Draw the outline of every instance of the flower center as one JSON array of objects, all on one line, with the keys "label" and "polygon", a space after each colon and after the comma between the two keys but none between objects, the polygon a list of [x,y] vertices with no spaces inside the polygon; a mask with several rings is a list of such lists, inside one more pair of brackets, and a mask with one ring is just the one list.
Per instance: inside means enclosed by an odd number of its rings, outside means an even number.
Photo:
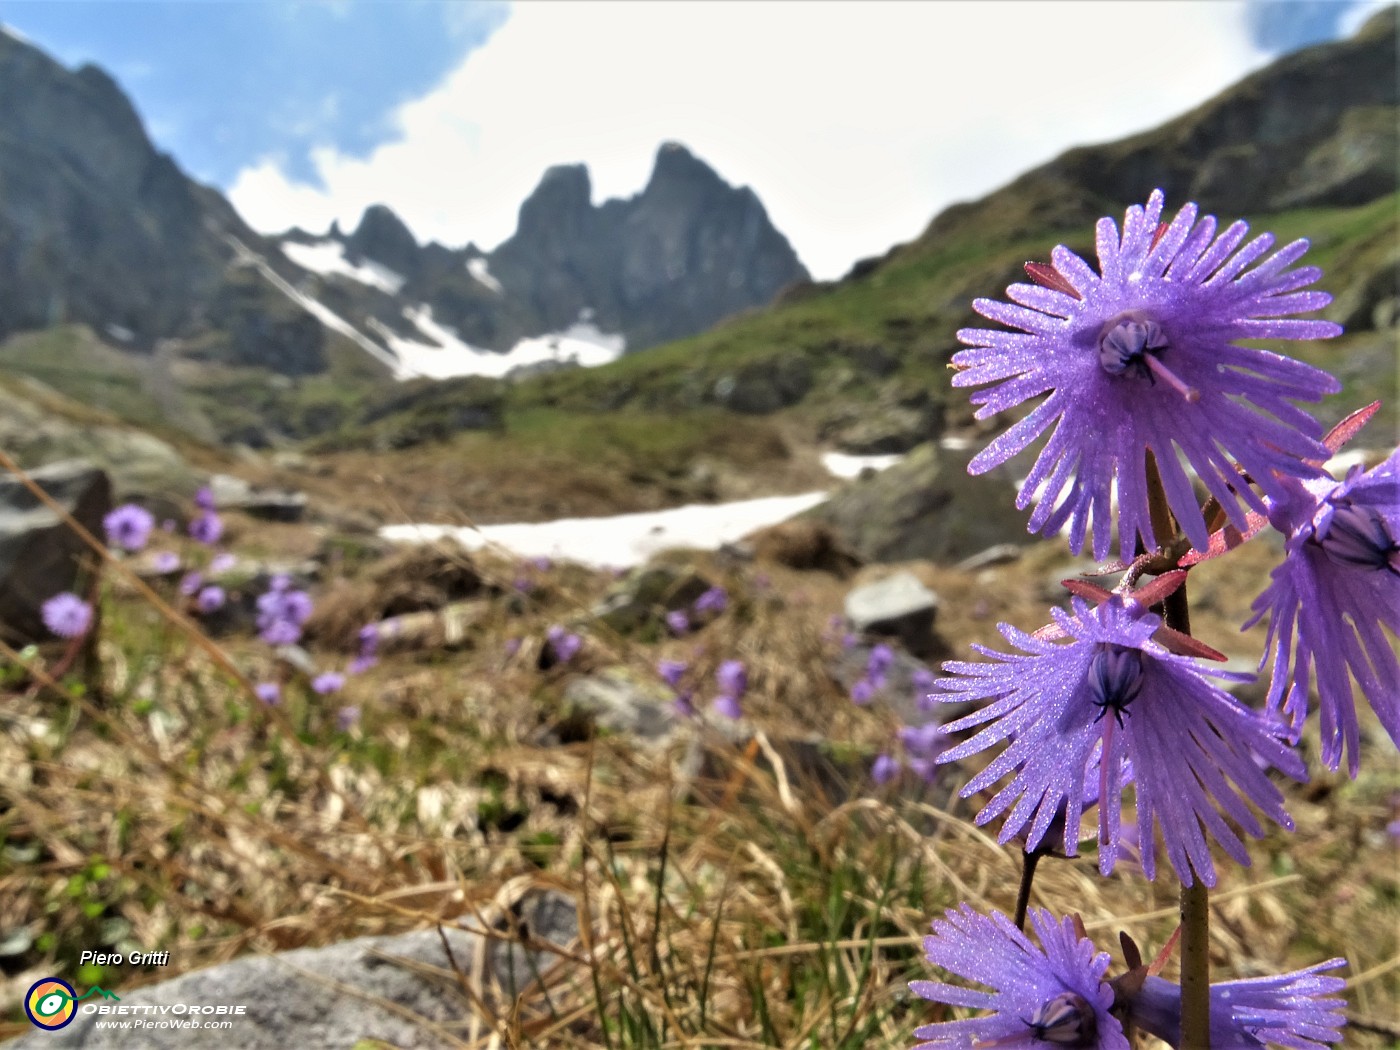
[{"label": "flower center", "polygon": [[1344,498],[1335,504],[1324,534],[1313,537],[1330,560],[1341,566],[1366,570],[1387,571],[1400,577],[1400,542],[1392,533],[1389,524],[1379,511],[1373,507],[1359,506]]},{"label": "flower center", "polygon": [[1141,690],[1144,676],[1141,650],[1109,643],[1100,645],[1092,660],[1087,679],[1091,702],[1100,709],[1096,723],[1111,711],[1119,726],[1123,727],[1123,716]]},{"label": "flower center", "polygon": [[1055,1045],[1070,1047],[1089,1047],[1097,1044],[1097,1021],[1095,1011],[1083,997],[1076,993],[1066,991],[1042,1004],[1031,1018],[1023,1022],[1030,1028],[1034,1038]]},{"label": "flower center", "polygon": [[1154,321],[1138,313],[1126,313],[1106,323],[1099,341],[1099,358],[1101,366],[1109,375],[1120,376],[1130,372],[1140,378],[1146,378],[1153,386],[1159,378],[1193,404],[1201,398],[1199,391],[1189,386],[1161,361],[1161,356],[1171,348],[1160,326]]}]

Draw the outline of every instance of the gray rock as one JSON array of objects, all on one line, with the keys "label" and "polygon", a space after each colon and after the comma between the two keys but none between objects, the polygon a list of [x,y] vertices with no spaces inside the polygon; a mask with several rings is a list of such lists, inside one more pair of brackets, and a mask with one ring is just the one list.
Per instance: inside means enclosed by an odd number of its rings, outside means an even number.
[{"label": "gray rock", "polygon": [[673,705],[673,694],[654,679],[640,677],[625,665],[606,669],[599,674],[572,679],[565,688],[564,699],[566,706],[590,719],[595,726],[617,733],[626,733],[646,743],[660,743],[666,741],[681,719]]},{"label": "gray rock", "polygon": [[[41,618],[41,604],[57,593],[76,589],[82,576],[81,567],[87,565],[90,572],[97,558],[72,529],[12,475],[0,476],[0,631],[12,645],[52,639]],[[111,484],[106,474],[88,461],[73,460],[30,471],[30,477],[69,514],[94,536],[102,537],[102,519],[112,508]]]},{"label": "gray rock", "polygon": [[899,638],[908,650],[915,653],[929,652],[933,647],[932,629],[938,606],[938,596],[909,572],[899,572],[884,579],[856,588],[847,594],[844,607],[846,617],[856,632]]},{"label": "gray rock", "polygon": [[[150,1028],[136,1034],[96,1028],[97,1014],[83,1014],[59,1032],[30,1034],[8,1045],[20,1050],[80,1047],[95,1050],[133,1047],[226,1050],[284,1050],[288,1048],[348,1050],[363,1040],[377,1040],[399,1048],[432,1048],[462,1045],[473,1009],[454,970],[463,972],[489,1004],[509,1004],[559,957],[534,945],[568,946],[578,935],[577,915],[572,900],[549,891],[524,898],[497,925],[511,940],[446,927],[393,936],[363,937],[324,948],[296,950],[275,955],[245,957],[125,994],[106,1006],[131,1009],[133,1017],[152,1021],[190,1019],[189,1012],[175,1013],[175,1007],[244,1006],[244,1015],[229,1018],[232,1029],[208,1032]],[[450,958],[442,945],[444,936],[451,950]],[[219,1019],[199,1014],[200,1021]]]},{"label": "gray rock", "polygon": [[45,407],[45,403],[80,410],[79,406],[33,380],[17,380],[11,389],[0,385],[0,444],[23,468],[32,469],[53,462],[82,457],[108,474],[116,501],[138,499],[160,512],[172,511],[194,494],[202,478],[169,443],[142,431],[112,423],[77,422]]},{"label": "gray rock", "polygon": [[[938,674],[927,664],[897,648],[893,648],[893,659],[885,673],[884,685],[874,694],[872,702],[887,707],[902,725],[919,725],[931,720],[948,721],[957,716],[951,705],[940,705],[926,711],[920,704],[929,691],[927,687],[916,685],[916,676],[922,678]],[[855,683],[865,676],[873,644],[863,643],[844,650],[833,660],[829,669],[832,677],[848,692]]]},{"label": "gray rock", "polygon": [[209,484],[216,506],[223,510],[235,509],[261,520],[284,522],[296,522],[303,519],[307,505],[307,498],[303,492],[257,488],[240,478],[225,474],[216,474],[210,480]]},{"label": "gray rock", "polygon": [[662,617],[666,612],[686,608],[712,585],[695,572],[666,565],[651,565],[636,569],[610,590],[592,612],[593,617],[615,630],[626,633],[637,629],[647,622]]},{"label": "gray rock", "polygon": [[955,566],[957,570],[965,572],[974,572],[982,569],[1018,561],[1024,551],[1024,546],[1017,544],[1002,544],[994,545],[964,559]]},{"label": "gray rock", "polygon": [[809,512],[809,516],[833,525],[865,561],[886,562],[924,559],[941,563],[957,562],[998,543],[1028,543],[1024,513],[1014,508],[1016,490],[1009,472],[1001,468],[975,478],[966,472],[971,451],[941,448],[930,442],[912,451],[905,459],[877,475],[856,480],[836,492],[831,499]]}]

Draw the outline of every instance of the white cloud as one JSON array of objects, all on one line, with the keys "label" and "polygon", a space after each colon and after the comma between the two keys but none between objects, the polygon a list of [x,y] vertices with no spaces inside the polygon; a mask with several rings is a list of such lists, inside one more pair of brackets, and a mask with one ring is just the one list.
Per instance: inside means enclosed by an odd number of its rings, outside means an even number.
[{"label": "white cloud", "polygon": [[584,162],[590,168],[596,201],[641,189],[660,141],[681,140],[732,183],[751,185],[816,277],[839,277],[853,261],[915,236],[944,205],[983,194],[1071,145],[1102,141],[1150,127],[1204,100],[1265,60],[1248,42],[1242,3],[1030,3],[530,3],[514,6],[505,24],[433,92],[400,108],[395,119],[400,136],[360,161],[325,146],[312,154],[325,190],[290,182],[274,158],[242,171],[229,192],[236,206],[257,229],[325,228],[333,218],[353,227],[365,205],[387,202],[421,238],[492,248],[512,232],[519,206],[550,164]]}]

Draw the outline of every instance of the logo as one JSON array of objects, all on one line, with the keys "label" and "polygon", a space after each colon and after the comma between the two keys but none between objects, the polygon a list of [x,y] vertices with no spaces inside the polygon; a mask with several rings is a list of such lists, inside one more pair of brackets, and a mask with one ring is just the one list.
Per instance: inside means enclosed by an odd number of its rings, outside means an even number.
[{"label": "logo", "polygon": [[37,1027],[44,1030],[53,1031],[66,1027],[73,1019],[76,1013],[76,1003],[96,994],[105,999],[120,1000],[117,995],[95,986],[79,997],[72,986],[59,978],[49,977],[40,980],[30,987],[24,999],[25,1011],[30,1021]]}]

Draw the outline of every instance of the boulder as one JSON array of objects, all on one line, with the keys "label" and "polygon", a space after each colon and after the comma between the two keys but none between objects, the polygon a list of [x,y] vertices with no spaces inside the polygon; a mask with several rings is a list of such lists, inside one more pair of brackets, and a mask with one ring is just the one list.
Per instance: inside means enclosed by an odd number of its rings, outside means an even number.
[{"label": "boulder", "polygon": [[280,522],[296,522],[303,519],[307,505],[306,494],[297,491],[256,488],[237,476],[216,473],[210,481],[210,487],[216,504],[220,509],[237,510],[257,519]]},{"label": "boulder", "polygon": [[844,578],[860,566],[860,560],[844,543],[831,527],[823,523],[798,518],[756,530],[741,541],[740,550],[751,553],[757,560],[777,563],[793,569],[826,571]]},{"label": "boulder", "polygon": [[[0,476],[0,633],[12,646],[53,639],[40,617],[42,603],[57,593],[78,589],[84,579],[83,566],[91,568],[97,558],[72,529],[23,485],[16,476]],[[112,508],[111,484],[106,474],[89,461],[71,460],[31,471],[29,476],[71,516],[96,537],[102,537],[102,519]]]},{"label": "boulder", "polygon": [[858,587],[847,594],[844,605],[845,615],[854,630],[864,634],[898,638],[911,653],[922,654],[933,652],[938,648],[932,632],[938,605],[938,597],[911,573],[900,572],[881,580]]},{"label": "boulder", "polygon": [[[433,1048],[463,1045],[474,1010],[458,975],[460,971],[483,1001],[506,1010],[542,974],[558,963],[559,956],[541,945],[568,946],[578,935],[577,911],[569,898],[551,891],[526,896],[493,925],[505,936],[484,936],[474,918],[462,921],[467,930],[446,926],[399,935],[362,937],[327,947],[241,958],[127,993],[103,1005],[145,1020],[189,1021],[189,1008],[243,1007],[229,1030],[201,1032],[184,1027],[146,1028],[134,1040],[132,1032],[97,1028],[98,1013],[79,1013],[72,1023],[57,1032],[34,1032],[8,1045],[20,1050],[82,1047],[91,1050],[132,1047],[282,1050],[286,1047],[347,1048],[372,1043],[403,1048]],[[199,1021],[219,1019],[200,1014]]]},{"label": "boulder", "polygon": [[643,678],[626,666],[609,667],[598,674],[572,679],[565,688],[564,701],[571,714],[580,716],[596,727],[616,733],[626,733],[645,743],[664,743],[682,718],[674,706],[672,692],[651,677]]},{"label": "boulder", "polygon": [[829,500],[809,512],[809,517],[832,524],[861,559],[876,562],[928,560],[940,563],[957,562],[998,543],[1029,544],[1024,513],[1015,509],[1016,488],[1008,471],[1000,468],[977,478],[966,473],[971,451],[942,448],[929,442],[912,451],[904,460],[875,476],[858,479],[838,490]]}]

